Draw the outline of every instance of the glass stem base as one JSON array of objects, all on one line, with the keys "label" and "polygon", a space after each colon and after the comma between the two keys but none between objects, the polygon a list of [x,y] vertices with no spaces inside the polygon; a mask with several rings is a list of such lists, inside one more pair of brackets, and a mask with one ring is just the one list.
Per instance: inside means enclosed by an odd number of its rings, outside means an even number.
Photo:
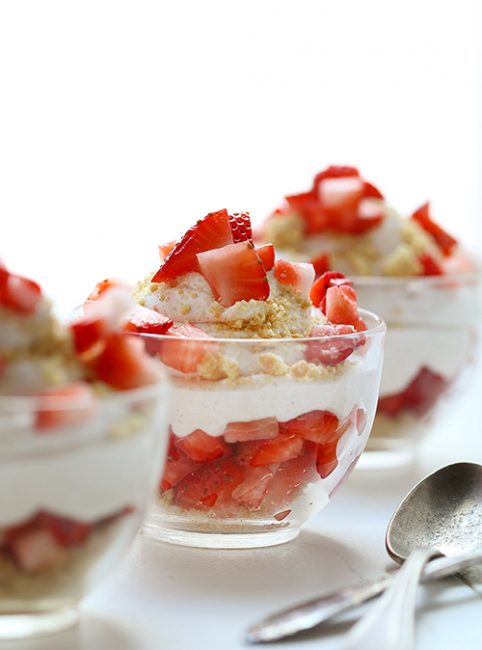
[{"label": "glass stem base", "polygon": [[0,613],[0,640],[17,640],[53,634],[68,628],[78,623],[79,617],[79,612],[75,607],[48,612],[19,613],[9,614]]}]

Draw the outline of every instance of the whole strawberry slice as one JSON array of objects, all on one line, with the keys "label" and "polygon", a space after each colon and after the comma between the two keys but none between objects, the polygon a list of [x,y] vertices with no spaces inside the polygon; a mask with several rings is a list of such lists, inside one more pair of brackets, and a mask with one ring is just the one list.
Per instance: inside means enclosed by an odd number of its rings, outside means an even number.
[{"label": "whole strawberry slice", "polygon": [[167,317],[153,310],[140,306],[138,306],[129,316],[124,328],[126,331],[138,333],[156,334],[161,335],[166,333],[173,326],[173,321]]},{"label": "whole strawberry slice", "polygon": [[362,333],[357,337],[349,337],[344,335],[356,334],[356,329],[351,325],[334,325],[329,324],[314,326],[310,336],[317,338],[312,342],[307,342],[305,349],[305,357],[308,362],[316,362],[331,366],[339,364],[350,356],[357,347],[365,343],[365,338]]},{"label": "whole strawberry slice", "polygon": [[211,287],[215,296],[224,306],[228,307],[241,300],[264,300],[269,297],[270,289],[263,263],[250,242],[244,242],[225,246],[226,247],[199,253],[197,257],[200,271]]},{"label": "whole strawberry slice", "polygon": [[252,240],[252,230],[250,217],[248,213],[236,213],[229,215],[229,219],[234,243],[237,243]]},{"label": "whole strawberry slice", "polygon": [[194,227],[190,228],[167,256],[160,268],[152,278],[152,282],[165,282],[189,272],[198,271],[197,254],[206,251],[223,247],[233,242],[233,237],[230,220],[227,210],[222,210],[211,213],[196,223]]},{"label": "whole strawberry slice", "polygon": [[430,212],[430,204],[427,202],[419,208],[412,214],[411,218],[417,222],[427,233],[431,235],[445,256],[449,256],[452,250],[457,244],[457,240],[431,219]]}]

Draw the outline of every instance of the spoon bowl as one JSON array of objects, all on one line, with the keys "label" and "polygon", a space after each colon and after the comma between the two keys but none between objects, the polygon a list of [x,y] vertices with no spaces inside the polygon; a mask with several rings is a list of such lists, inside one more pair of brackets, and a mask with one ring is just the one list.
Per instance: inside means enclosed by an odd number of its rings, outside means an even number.
[{"label": "spoon bowl", "polygon": [[402,563],[414,548],[433,548],[449,558],[482,547],[482,466],[474,463],[462,462],[444,467],[423,479],[409,492],[395,512],[388,525],[385,542],[387,551],[396,562]]}]

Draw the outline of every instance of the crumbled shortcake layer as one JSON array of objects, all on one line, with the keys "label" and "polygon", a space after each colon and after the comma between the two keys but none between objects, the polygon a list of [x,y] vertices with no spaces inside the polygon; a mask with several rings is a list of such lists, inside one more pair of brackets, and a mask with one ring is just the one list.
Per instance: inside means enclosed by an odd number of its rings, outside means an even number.
[{"label": "crumbled shortcake layer", "polygon": [[211,288],[201,274],[193,272],[185,274],[169,283],[153,283],[147,278],[136,287],[134,298],[142,305],[159,312],[177,322],[187,322],[194,324],[213,336],[227,338],[271,338],[304,337],[309,336],[314,324],[321,322],[321,314],[315,317],[309,298],[287,286],[279,285],[272,272],[267,275],[270,285],[270,297],[265,300],[238,301],[230,307],[225,307],[215,300]]}]

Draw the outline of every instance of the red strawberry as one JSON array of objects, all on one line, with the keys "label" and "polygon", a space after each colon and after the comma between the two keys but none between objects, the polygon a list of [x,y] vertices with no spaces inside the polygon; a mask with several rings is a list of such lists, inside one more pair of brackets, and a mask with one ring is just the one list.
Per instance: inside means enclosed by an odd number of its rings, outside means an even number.
[{"label": "red strawberry", "polygon": [[358,323],[359,317],[356,294],[353,288],[347,285],[329,287],[326,294],[326,316],[331,323],[338,324],[350,324],[355,326]]},{"label": "red strawberry", "polygon": [[417,375],[407,387],[404,392],[405,398],[405,405],[411,410],[421,416],[430,411],[447,387],[447,380],[441,375],[432,371],[426,367],[422,367]]},{"label": "red strawberry", "polygon": [[80,355],[90,350],[103,339],[110,332],[110,328],[105,318],[98,315],[91,314],[90,316],[85,316],[71,323],[70,325],[75,351]]},{"label": "red strawberry", "polygon": [[279,434],[279,436],[262,444],[258,451],[254,455],[251,461],[252,466],[258,466],[282,463],[288,460],[295,458],[301,453],[303,446],[303,442],[301,438],[291,434]]},{"label": "red strawberry", "polygon": [[311,441],[318,444],[325,444],[337,440],[339,422],[338,417],[329,411],[316,410],[304,414],[286,422],[280,424],[280,431],[285,434],[292,434]]},{"label": "red strawberry", "polygon": [[177,445],[178,438],[171,431],[170,436],[169,445],[166,462],[164,468],[159,487],[161,491],[169,490],[173,487],[189,474],[199,469],[199,464],[189,458]]},{"label": "red strawberry", "polygon": [[125,331],[139,333],[156,334],[160,335],[165,334],[173,326],[173,321],[165,316],[153,310],[140,306],[138,306],[128,317],[127,321],[124,327]]},{"label": "red strawberry", "polygon": [[34,314],[40,302],[42,292],[40,286],[34,281],[24,277],[10,273],[2,266],[0,266],[0,305],[26,315]]},{"label": "red strawberry", "polygon": [[30,531],[12,540],[10,547],[13,557],[22,569],[30,573],[35,573],[47,570],[60,564],[65,558],[65,551],[49,530],[38,528]]},{"label": "red strawberry", "polygon": [[209,435],[202,430],[198,429],[187,436],[177,440],[177,447],[183,451],[190,459],[198,463],[206,462],[218,459],[230,455],[231,449],[222,438]]},{"label": "red strawberry", "polygon": [[159,248],[159,252],[160,262],[164,262],[167,256],[171,253],[175,246],[176,246],[177,242],[176,240],[173,240],[169,242],[164,244],[159,245],[158,250]]},{"label": "red strawberry", "polygon": [[229,216],[229,218],[232,234],[234,244],[235,243],[243,242],[252,240],[253,234],[252,236],[251,220],[248,213],[235,213]]},{"label": "red strawberry", "polygon": [[311,262],[314,268],[316,277],[318,277],[322,275],[326,272],[330,270],[329,254],[323,253],[318,256],[312,259]]},{"label": "red strawberry", "polygon": [[211,287],[215,296],[224,306],[228,307],[241,300],[264,300],[269,297],[270,289],[266,274],[263,265],[252,244],[248,242],[244,242],[205,252],[198,254],[199,269]]},{"label": "red strawberry", "polygon": [[232,233],[228,211],[224,209],[217,212],[210,213],[193,227],[189,229],[168,255],[158,271],[152,278],[152,282],[166,282],[186,273],[198,270],[197,254],[226,246],[233,242]]},{"label": "red strawberry", "polygon": [[252,511],[259,510],[263,500],[273,480],[274,474],[269,468],[261,467],[256,467],[246,470],[243,481],[236,486],[232,493],[232,498]]},{"label": "red strawberry", "polygon": [[47,512],[39,512],[34,519],[34,525],[48,530],[59,544],[64,548],[74,546],[81,544],[86,540],[92,529],[90,524],[72,519],[51,514]]},{"label": "red strawberry", "polygon": [[329,166],[329,167],[315,176],[313,184],[313,188],[316,189],[320,183],[322,181],[326,179],[338,178],[355,177],[359,177],[360,174],[357,168],[349,166]]},{"label": "red strawberry", "polygon": [[441,227],[432,220],[430,216],[430,204],[428,201],[413,213],[411,218],[417,222],[427,233],[431,235],[445,256],[449,256],[453,248],[457,245],[457,240],[450,235]]},{"label": "red strawberry", "polygon": [[319,446],[317,454],[317,471],[321,478],[327,478],[336,468],[338,464],[338,461],[336,453],[338,439],[335,441]]},{"label": "red strawberry", "polygon": [[93,301],[98,300],[105,297],[105,293],[109,290],[113,288],[129,288],[128,284],[122,280],[115,278],[107,278],[99,282],[98,282],[87,298],[87,301]]},{"label": "red strawberry", "polygon": [[305,352],[305,357],[307,361],[321,363],[325,365],[336,365],[342,362],[352,354],[355,348],[364,344],[365,340],[363,334],[356,338],[352,337],[349,338],[344,335],[354,334],[357,330],[351,325],[318,325],[313,327],[311,334],[312,337],[317,337],[318,340],[306,343]]},{"label": "red strawberry", "polygon": [[139,338],[118,333],[113,333],[106,338],[104,348],[93,362],[93,366],[98,378],[118,390],[124,390],[136,388],[154,383],[159,380],[159,372],[152,360],[145,355],[143,343]]},{"label": "red strawberry", "polygon": [[282,259],[276,261],[274,269],[276,279],[282,284],[292,287],[295,290],[304,295],[309,293],[315,277],[315,272],[313,266],[307,263],[292,263]]},{"label": "red strawberry", "polygon": [[423,267],[423,276],[430,276],[443,275],[444,271],[442,267],[431,255],[427,253],[422,253],[418,258],[421,263]]},{"label": "red strawberry", "polygon": [[352,282],[345,277],[343,273],[332,271],[327,271],[321,275],[321,277],[316,280],[313,285],[310,292],[310,297],[314,306],[324,308],[323,302],[329,287],[334,286],[338,286],[342,284],[346,284],[352,287]]},{"label": "red strawberry", "polygon": [[164,364],[183,373],[193,373],[197,371],[199,365],[204,359],[208,353],[215,351],[215,344],[211,338],[201,329],[189,324],[183,324],[170,327],[168,333],[168,338],[163,339],[160,345],[159,357]]},{"label": "red strawberry", "polygon": [[97,403],[96,397],[91,387],[84,383],[74,383],[66,386],[49,389],[37,395],[39,405],[36,415],[35,428],[41,432],[64,427],[73,427],[84,423],[94,416]]},{"label": "red strawberry", "polygon": [[326,209],[332,211],[352,211],[354,214],[363,195],[364,183],[359,177],[353,176],[346,177],[330,178],[323,179],[318,186],[319,199],[322,206]]},{"label": "red strawberry", "polygon": [[261,440],[275,438],[279,432],[279,427],[276,418],[273,417],[263,418],[263,419],[245,422],[232,422],[228,424],[224,432],[224,439],[229,443],[242,442],[254,440]]},{"label": "red strawberry", "polygon": [[390,417],[394,417],[398,415],[403,410],[405,403],[405,396],[403,391],[396,394],[380,397],[377,408],[377,412],[381,413]]},{"label": "red strawberry", "polygon": [[275,252],[273,244],[268,244],[263,246],[256,249],[256,253],[261,260],[264,268],[267,273],[274,267],[275,261]]},{"label": "red strawberry", "polygon": [[262,506],[262,510],[270,514],[277,513],[275,516],[279,521],[279,517],[284,518],[282,508],[290,505],[299,492],[309,483],[318,479],[316,468],[316,456],[317,446],[312,443],[305,443],[305,446],[301,453],[298,457],[283,463],[279,466],[269,487],[263,500]]}]

